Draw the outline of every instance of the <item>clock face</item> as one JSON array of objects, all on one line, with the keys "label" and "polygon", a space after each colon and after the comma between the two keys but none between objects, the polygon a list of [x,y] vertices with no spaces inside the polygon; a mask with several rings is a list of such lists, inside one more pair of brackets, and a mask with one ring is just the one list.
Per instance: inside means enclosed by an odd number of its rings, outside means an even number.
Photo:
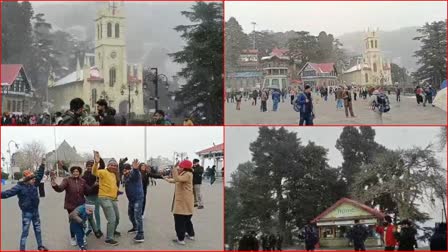
[{"label": "clock face", "polygon": [[114,58],[112,59],[116,58],[117,54],[115,51],[113,52],[112,52],[110,56],[112,57],[110,58]]}]

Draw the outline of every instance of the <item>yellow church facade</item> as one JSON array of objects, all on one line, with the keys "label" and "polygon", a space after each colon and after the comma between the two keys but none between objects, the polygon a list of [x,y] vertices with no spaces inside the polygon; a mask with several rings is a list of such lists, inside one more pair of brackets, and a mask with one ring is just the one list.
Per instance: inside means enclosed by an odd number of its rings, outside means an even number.
[{"label": "yellow church facade", "polygon": [[130,101],[131,113],[140,114],[144,114],[143,97],[143,71],[141,63],[132,65],[127,64],[125,30],[126,30],[125,15],[123,5],[117,6],[114,2],[107,7],[98,11],[95,21],[95,48],[94,53],[85,53],[84,64],[82,68],[78,61],[76,71],[55,82],[49,84],[48,92],[49,98],[49,102],[53,104],[53,111],[59,111],[69,109],[70,100],[77,97],[82,98],[86,104],[90,105],[92,111],[96,106],[96,101],[100,99],[105,99],[111,107],[115,108],[117,113],[126,114],[129,110],[129,99]]},{"label": "yellow church facade", "polygon": [[342,81],[348,84],[353,84],[357,86],[379,86],[392,85],[391,72],[391,68],[390,63],[383,56],[380,47],[380,43],[378,35],[378,31],[372,31],[368,30],[364,39],[364,52],[362,56],[358,58],[357,64],[348,69],[343,71],[341,77]]}]

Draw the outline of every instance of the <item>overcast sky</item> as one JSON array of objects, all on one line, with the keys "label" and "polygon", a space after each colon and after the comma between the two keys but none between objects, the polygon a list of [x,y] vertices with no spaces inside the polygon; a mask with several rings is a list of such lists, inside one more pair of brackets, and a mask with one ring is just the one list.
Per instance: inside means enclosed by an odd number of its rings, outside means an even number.
[{"label": "overcast sky", "polygon": [[350,32],[366,30],[368,27],[383,30],[392,30],[409,26],[420,26],[427,22],[445,20],[447,17],[447,5],[446,1],[428,2],[415,2],[411,1],[387,2],[383,1],[373,2],[361,1],[357,2],[351,1],[340,1],[328,2],[318,1],[282,2],[278,1],[272,2],[265,1],[259,2],[247,2],[231,1],[225,3],[225,19],[227,20],[232,16],[236,18],[246,33],[251,32],[253,28],[252,22],[257,22],[256,30],[272,30],[278,32],[283,32],[291,30],[304,30],[316,35],[322,30],[337,36]]},{"label": "overcast sky", "polygon": [[[425,146],[431,143],[438,144],[438,135],[440,132],[440,127],[374,127],[376,132],[375,141],[390,149],[407,148],[414,146]],[[226,169],[226,181],[230,181],[230,174],[235,171],[239,164],[251,160],[252,156],[249,150],[249,146],[251,142],[255,141],[258,136],[258,128],[254,127],[226,127],[225,165]],[[313,141],[318,145],[323,146],[329,150],[327,157],[331,166],[336,167],[342,164],[343,161],[341,153],[335,147],[337,140],[342,131],[342,127],[309,127],[305,128],[289,127],[285,127],[290,131],[296,132],[301,141],[304,145],[309,141]],[[446,165],[446,159],[441,159],[445,167]],[[446,155],[446,150],[445,153],[441,152],[441,157]]]},{"label": "overcast sky", "polygon": [[[117,159],[123,157],[144,159],[144,127],[56,127],[56,141],[59,145],[64,139],[72,146],[75,146],[79,153],[99,151],[102,157],[113,157]],[[147,158],[161,156],[172,159],[174,152],[187,152],[190,160],[197,157],[195,153],[202,150],[223,142],[223,131],[222,127],[147,127]],[[1,134],[1,147],[2,155],[9,159],[7,151],[9,141],[14,140],[21,146],[34,140],[40,141],[45,146],[47,151],[54,150],[54,127],[2,127]],[[11,143],[11,149],[13,153],[17,150]]]}]

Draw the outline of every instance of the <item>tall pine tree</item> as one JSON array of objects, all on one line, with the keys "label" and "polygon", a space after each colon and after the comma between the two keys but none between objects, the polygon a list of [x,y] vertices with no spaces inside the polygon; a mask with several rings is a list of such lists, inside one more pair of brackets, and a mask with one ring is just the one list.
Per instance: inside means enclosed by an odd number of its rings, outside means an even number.
[{"label": "tall pine tree", "polygon": [[226,61],[226,70],[234,70],[238,66],[238,62],[241,51],[245,49],[249,49],[250,47],[249,37],[243,31],[241,26],[235,18],[231,17],[226,23],[225,29]]},{"label": "tall pine tree", "polygon": [[175,30],[182,33],[181,37],[186,40],[187,44],[182,51],[171,54],[175,62],[186,65],[178,74],[183,78],[187,79],[187,83],[176,93],[176,100],[183,104],[176,112],[192,115],[195,119],[196,124],[223,124],[223,18],[223,7],[221,3],[215,3],[197,2],[191,9],[191,11],[183,11],[181,14],[185,16],[194,24],[190,25],[178,25]]}]

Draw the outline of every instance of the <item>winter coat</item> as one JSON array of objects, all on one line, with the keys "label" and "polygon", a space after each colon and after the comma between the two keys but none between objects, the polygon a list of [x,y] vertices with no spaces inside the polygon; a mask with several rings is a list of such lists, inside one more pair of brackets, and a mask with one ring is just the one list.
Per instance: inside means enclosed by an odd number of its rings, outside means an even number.
[{"label": "winter coat", "polygon": [[[306,113],[304,114],[312,113],[313,109],[312,99],[311,94],[302,93],[296,101],[301,107],[301,109],[300,113]],[[308,99],[308,102],[305,101]]]},{"label": "winter coat", "polygon": [[184,215],[193,215],[194,204],[193,183],[193,173],[190,171],[182,171],[177,177],[173,179],[175,183],[175,191],[173,200],[172,209],[173,214]]},{"label": "winter coat", "polygon": [[94,186],[95,182],[97,181],[97,177],[93,175],[91,171],[87,171],[87,169],[84,173],[84,174],[82,177],[85,181],[88,186],[90,187],[90,191],[87,192],[86,196],[96,196],[98,195],[99,187],[98,185]]},{"label": "winter coat", "polygon": [[66,177],[68,178],[64,178],[60,185],[51,186],[57,192],[61,192],[66,191],[65,197],[64,208],[71,212],[77,207],[85,203],[85,194],[89,193],[90,188],[84,179],[80,178],[70,177]]},{"label": "winter coat", "polygon": [[349,234],[349,238],[351,238],[355,244],[358,243],[365,243],[363,242],[367,239],[368,235],[367,229],[362,225],[361,224],[357,224],[350,230]]},{"label": "winter coat", "polygon": [[69,110],[62,116],[62,120],[59,123],[59,125],[80,125],[80,123],[79,116],[78,116],[73,112]]},{"label": "winter coat", "polygon": [[12,197],[17,195],[19,200],[18,202],[20,209],[24,212],[32,212],[38,209],[40,201],[38,191],[38,187],[42,178],[43,178],[45,167],[43,164],[41,164],[36,174],[36,179],[34,184],[30,184],[25,182],[20,182],[12,188],[8,190],[2,191],[1,198],[4,199]]},{"label": "winter coat", "polygon": [[281,95],[278,91],[274,91],[272,94],[272,100],[275,102],[280,102]]},{"label": "winter coat", "polygon": [[136,169],[132,169],[128,175],[124,177],[125,191],[128,198],[129,202],[134,202],[138,200],[143,200],[144,197],[143,190],[142,176],[140,170]]},{"label": "winter coat", "polygon": [[390,224],[386,227],[385,232],[385,246],[388,247],[395,247],[397,243],[397,242],[394,235],[395,230],[395,226],[392,224]]},{"label": "winter coat", "polygon": [[204,172],[204,168],[201,166],[199,165],[193,168],[193,185],[200,184],[202,184],[202,177]]},{"label": "winter coat", "polygon": [[414,246],[418,244],[417,243],[415,237],[417,233],[415,229],[411,227],[403,227],[400,233],[396,232],[395,231],[395,236],[399,245],[398,250],[401,251],[412,251],[414,250]]},{"label": "winter coat", "polygon": [[85,204],[83,204],[74,209],[69,215],[69,220],[70,222],[79,223],[79,224],[83,223],[87,220],[89,215],[87,213]]},{"label": "winter coat", "polygon": [[118,195],[118,187],[117,178],[115,174],[116,173],[111,172],[106,169],[98,169],[99,164],[95,163],[92,168],[92,173],[93,175],[98,177],[99,179],[99,190],[98,197],[105,197],[107,198],[116,199]]},{"label": "winter coat", "polygon": [[433,251],[447,251],[447,241],[446,243],[447,234],[445,229],[437,228],[435,232],[431,238],[430,239],[430,250]]},{"label": "winter coat", "polygon": [[144,171],[146,172],[141,172],[142,178],[143,188],[146,189],[144,188],[148,187],[150,179],[148,178],[163,179],[163,177],[162,176],[157,174],[153,174],[151,171],[149,172]]}]

